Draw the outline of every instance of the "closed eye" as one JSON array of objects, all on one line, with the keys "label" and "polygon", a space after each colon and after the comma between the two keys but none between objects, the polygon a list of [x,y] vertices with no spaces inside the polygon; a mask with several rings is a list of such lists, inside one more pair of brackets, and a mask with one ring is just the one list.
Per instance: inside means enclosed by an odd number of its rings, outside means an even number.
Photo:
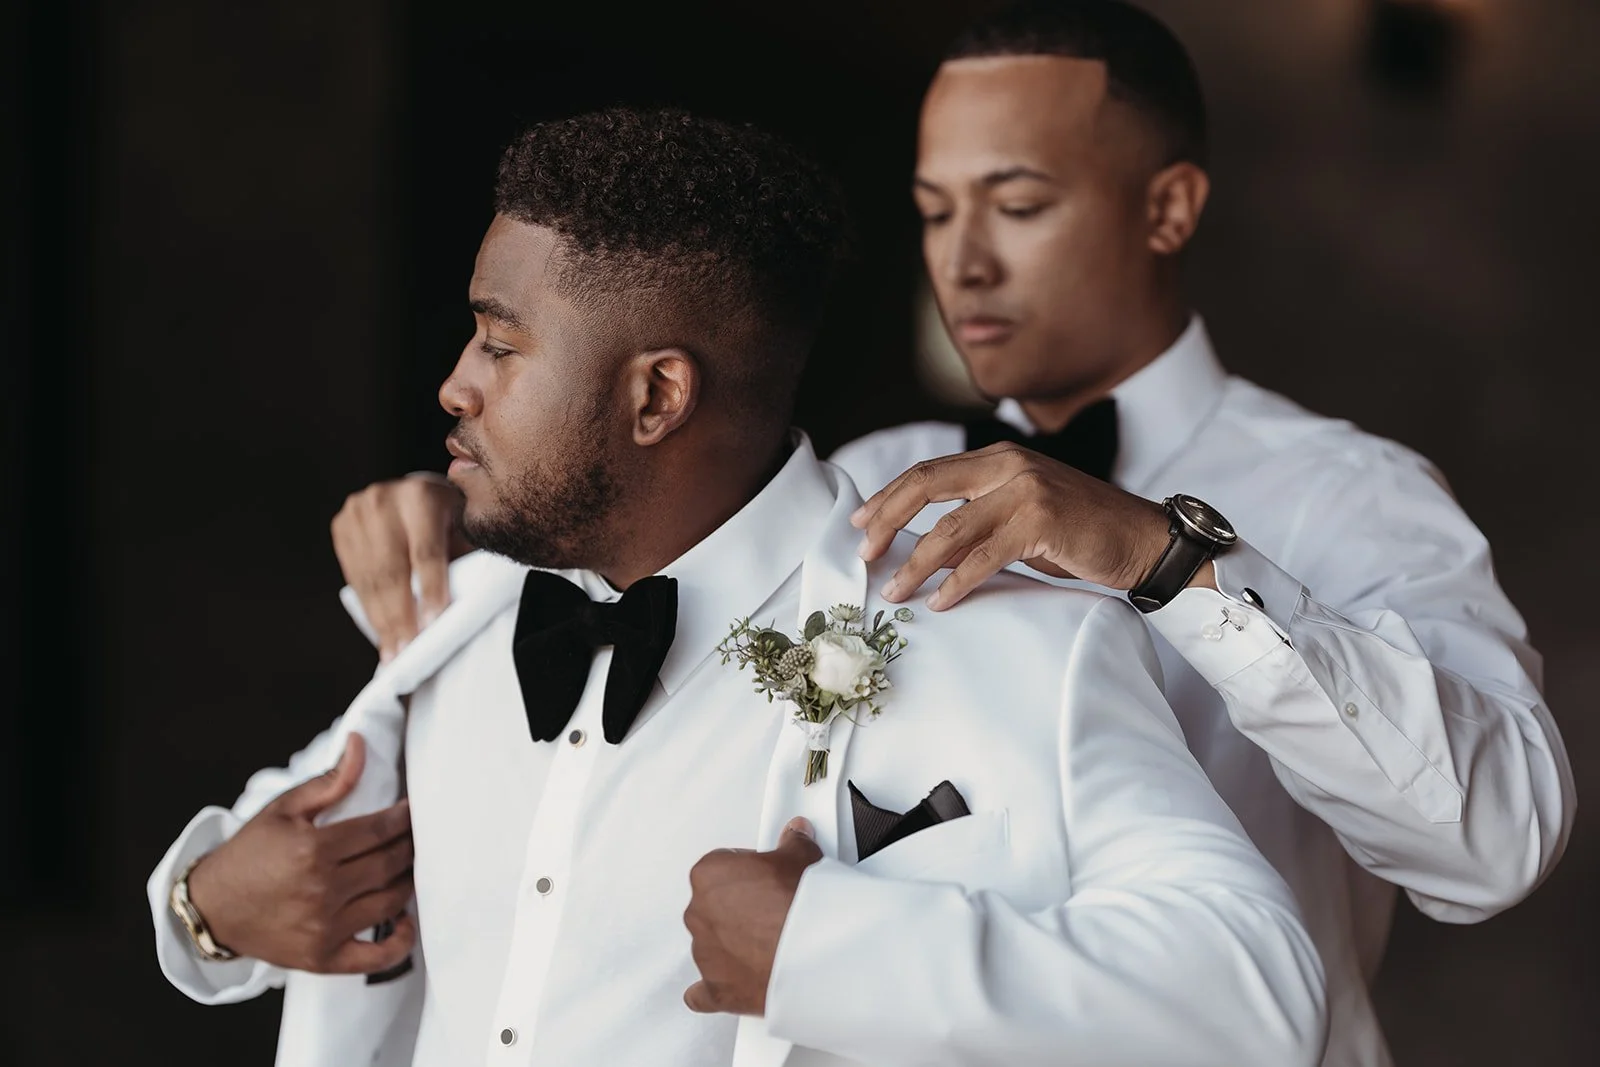
[{"label": "closed eye", "polygon": [[1050,205],[1042,203],[1027,205],[1003,206],[999,208],[1001,214],[1007,217],[1015,219],[1024,219],[1033,217],[1041,213]]},{"label": "closed eye", "polygon": [[479,344],[481,351],[493,359],[499,359],[512,354],[514,350],[495,346],[486,339]]}]

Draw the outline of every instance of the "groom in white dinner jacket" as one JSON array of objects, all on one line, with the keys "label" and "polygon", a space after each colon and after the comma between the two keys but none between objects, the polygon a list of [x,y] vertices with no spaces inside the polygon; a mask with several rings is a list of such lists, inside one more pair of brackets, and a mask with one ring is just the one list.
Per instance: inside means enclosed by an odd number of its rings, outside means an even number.
[{"label": "groom in white dinner jacket", "polygon": [[[469,293],[478,328],[440,394],[460,423],[449,439],[471,539],[483,548],[452,565],[453,606],[399,656],[383,665],[347,713],[281,770],[261,771],[232,809],[205,808],[172,847],[148,883],[161,964],[176,986],[202,1003],[234,1002],[287,983],[279,1064],[943,1064],[1314,1065],[1324,1042],[1323,971],[1289,894],[1195,764],[1160,690],[1160,670],[1146,630],[1126,603],[1005,574],[951,615],[917,611],[878,719],[836,722],[825,779],[803,785],[808,738],[715,651],[734,620],[747,617],[793,633],[811,613],[839,604],[864,606],[913,547],[908,535],[869,567],[857,554],[856,487],[785,426],[838,246],[842,215],[827,181],[764,134],[674,113],[616,110],[534,127],[507,149]],[[316,877],[286,886],[264,858],[273,833],[297,837]],[[381,947],[349,940],[349,932],[395,908],[415,885],[415,911]],[[311,893],[324,895],[326,922],[290,923]],[[383,953],[406,962],[374,977],[349,972]],[[367,756],[328,774],[355,733]],[[372,840],[351,844],[349,826],[374,827]]]}]

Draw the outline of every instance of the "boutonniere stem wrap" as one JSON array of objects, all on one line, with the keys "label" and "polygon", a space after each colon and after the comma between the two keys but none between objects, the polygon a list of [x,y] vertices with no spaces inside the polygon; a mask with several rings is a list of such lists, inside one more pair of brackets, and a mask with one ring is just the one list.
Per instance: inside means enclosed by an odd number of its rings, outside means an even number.
[{"label": "boutonniere stem wrap", "polygon": [[748,618],[733,622],[729,635],[718,647],[723,663],[737,662],[738,669],[753,668],[756,692],[766,694],[768,701],[786,701],[792,709],[792,722],[807,735],[805,785],[827,777],[830,729],[840,714],[859,724],[858,712],[874,717],[880,713],[880,696],[891,687],[886,669],[909,645],[896,626],[911,622],[914,616],[910,609],[898,608],[888,620],[880,610],[868,626],[861,606],[838,604],[825,613],[814,612],[807,620],[802,633],[795,638],[772,628],[753,626]]}]

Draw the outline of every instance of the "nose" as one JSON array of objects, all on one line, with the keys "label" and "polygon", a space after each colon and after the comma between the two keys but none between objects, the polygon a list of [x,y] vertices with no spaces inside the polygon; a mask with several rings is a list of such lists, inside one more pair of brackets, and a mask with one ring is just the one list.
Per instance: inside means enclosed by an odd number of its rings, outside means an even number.
[{"label": "nose", "polygon": [[965,289],[988,288],[997,285],[1003,275],[988,235],[971,213],[965,220],[952,220],[953,231],[943,273],[947,285]]},{"label": "nose", "polygon": [[456,418],[475,417],[481,414],[483,405],[482,390],[472,378],[471,344],[464,350],[452,372],[441,385],[438,394],[439,401],[444,410]]}]

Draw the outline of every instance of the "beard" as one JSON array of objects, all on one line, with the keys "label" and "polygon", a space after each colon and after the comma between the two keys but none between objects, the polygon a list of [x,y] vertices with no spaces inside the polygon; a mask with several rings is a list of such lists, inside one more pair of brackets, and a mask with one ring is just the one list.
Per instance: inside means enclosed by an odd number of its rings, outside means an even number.
[{"label": "beard", "polygon": [[[609,558],[613,540],[611,523],[621,492],[614,459],[606,450],[602,422],[598,418],[567,439],[570,445],[553,451],[563,460],[535,464],[494,487],[494,504],[475,515],[470,509],[462,515],[462,530],[475,546],[529,566],[548,569],[595,569]],[[460,426],[455,433],[467,444],[472,441],[468,427]]]}]

